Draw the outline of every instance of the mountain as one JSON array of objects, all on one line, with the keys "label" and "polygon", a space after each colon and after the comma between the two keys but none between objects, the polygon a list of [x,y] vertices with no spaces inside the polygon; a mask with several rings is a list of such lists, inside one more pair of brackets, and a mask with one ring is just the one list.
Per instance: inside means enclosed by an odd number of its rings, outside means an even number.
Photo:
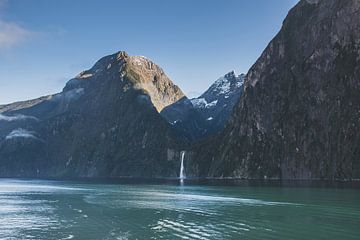
[{"label": "mountain", "polygon": [[179,101],[166,107],[161,113],[161,114],[180,134],[193,141],[210,135],[222,130],[231,113],[234,106],[239,99],[242,91],[243,82],[245,75],[243,74],[236,76],[233,71],[216,80],[200,97],[189,99],[185,97]]},{"label": "mountain", "polygon": [[145,57],[129,56],[123,51],[100,59],[92,68],[83,72],[68,82],[61,93],[47,96],[37,99],[0,106],[0,176],[52,177],[75,176],[89,177],[114,176],[139,176],[143,177],[174,176],[178,174],[180,154],[178,149],[179,143],[169,124],[158,114],[163,108],[180,100],[184,95],[180,89],[170,81],[162,69]]},{"label": "mountain", "polygon": [[62,92],[32,100],[0,106],[0,177],[116,177],[121,176],[144,177],[177,177],[180,169],[180,158],[184,157],[185,172],[188,177],[218,177],[294,179],[360,179],[360,0],[301,0],[288,14],[280,31],[269,44],[247,74],[238,76],[231,72],[219,79],[199,98],[188,99],[177,86],[173,84],[161,68],[145,57],[133,56],[120,52],[100,59],[92,68],[81,73],[67,83]]},{"label": "mountain", "polygon": [[245,75],[243,74],[236,76],[233,71],[215,81],[200,97],[191,99],[192,104],[198,111],[206,121],[208,121],[210,126],[209,131],[213,133],[223,128],[231,113],[235,104],[236,104],[240,97],[242,92],[244,79]]},{"label": "mountain", "polygon": [[195,171],[191,174],[198,176],[256,178],[306,179],[347,179],[360,178],[360,23],[360,0],[301,0],[288,14],[280,31],[269,44],[245,77],[244,89],[239,102],[235,106],[228,125],[218,136],[207,139],[193,147],[192,159],[189,167]]}]

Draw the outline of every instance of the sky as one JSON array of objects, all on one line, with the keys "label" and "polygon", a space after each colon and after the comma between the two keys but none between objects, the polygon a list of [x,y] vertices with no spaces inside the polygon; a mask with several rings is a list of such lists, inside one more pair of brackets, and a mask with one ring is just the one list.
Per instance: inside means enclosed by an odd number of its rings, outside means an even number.
[{"label": "sky", "polygon": [[167,75],[191,98],[203,92],[218,78],[233,70],[238,74],[246,73],[281,27],[283,19],[298,0],[128,0],[0,0],[0,104],[29,99],[60,92],[67,81],[82,71],[89,68],[102,57],[123,50],[132,55],[144,55],[163,68]]}]

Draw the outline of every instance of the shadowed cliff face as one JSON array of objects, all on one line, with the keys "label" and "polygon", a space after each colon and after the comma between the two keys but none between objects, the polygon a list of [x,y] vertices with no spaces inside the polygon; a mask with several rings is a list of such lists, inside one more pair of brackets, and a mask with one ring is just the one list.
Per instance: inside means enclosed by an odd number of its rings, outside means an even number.
[{"label": "shadowed cliff face", "polygon": [[166,107],[161,111],[161,115],[169,122],[178,133],[191,141],[195,141],[209,136],[218,132],[223,129],[230,116],[234,106],[240,98],[243,87],[244,74],[238,75],[237,77],[233,71],[219,78],[199,97],[190,99],[184,97],[179,101]]},{"label": "shadowed cliff face", "polygon": [[178,100],[184,96],[180,89],[170,81],[161,68],[149,60],[143,57],[130,57],[124,51],[101,59],[90,69],[81,73],[76,77],[68,82],[61,93],[26,102],[16,103],[0,107],[0,176],[140,176],[144,177],[167,176],[178,176],[179,152],[168,123],[158,113],[162,108]]},{"label": "shadowed cliff face", "polygon": [[244,85],[244,90],[239,102],[235,107],[230,121],[225,130],[216,138],[209,139],[195,147],[195,153],[193,159],[194,168],[199,170],[193,174],[208,176],[230,176],[252,178],[336,178],[360,178],[360,24],[360,0],[330,0],[308,1],[302,0],[289,13],[284,22],[281,30],[269,44],[260,57],[247,74]]}]

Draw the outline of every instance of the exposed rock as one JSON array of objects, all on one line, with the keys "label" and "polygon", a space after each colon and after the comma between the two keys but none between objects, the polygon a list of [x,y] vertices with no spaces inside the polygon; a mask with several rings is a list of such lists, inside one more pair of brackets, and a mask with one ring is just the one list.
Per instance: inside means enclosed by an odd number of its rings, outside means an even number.
[{"label": "exposed rock", "polygon": [[216,138],[208,139],[196,147],[194,158],[194,168],[199,168],[198,174],[204,176],[259,178],[309,179],[316,178],[338,179],[360,178],[360,24],[360,0],[333,0],[311,1],[302,0],[290,11],[284,22],[281,30],[265,49],[261,56],[248,72],[245,80],[244,91],[225,130]]},{"label": "exposed rock", "polygon": [[155,106],[158,112],[159,112],[165,107],[176,102],[185,96],[178,86],[174,85],[172,81],[167,77],[162,69],[158,66],[148,59],[142,56],[137,56],[135,57],[129,57],[126,59],[127,63],[124,70],[127,74],[126,76],[130,78],[135,84],[135,88],[144,90],[150,97],[153,105]]}]

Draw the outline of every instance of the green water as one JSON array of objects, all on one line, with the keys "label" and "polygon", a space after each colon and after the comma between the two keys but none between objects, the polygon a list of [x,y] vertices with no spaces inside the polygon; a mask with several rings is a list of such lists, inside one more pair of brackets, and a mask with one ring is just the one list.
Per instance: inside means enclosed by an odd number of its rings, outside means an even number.
[{"label": "green water", "polygon": [[0,239],[128,239],[296,239],[360,239],[360,189],[320,188],[288,188],[284,187],[214,186],[195,185],[157,184],[101,184],[52,181],[26,181],[10,179],[0,179]]}]

